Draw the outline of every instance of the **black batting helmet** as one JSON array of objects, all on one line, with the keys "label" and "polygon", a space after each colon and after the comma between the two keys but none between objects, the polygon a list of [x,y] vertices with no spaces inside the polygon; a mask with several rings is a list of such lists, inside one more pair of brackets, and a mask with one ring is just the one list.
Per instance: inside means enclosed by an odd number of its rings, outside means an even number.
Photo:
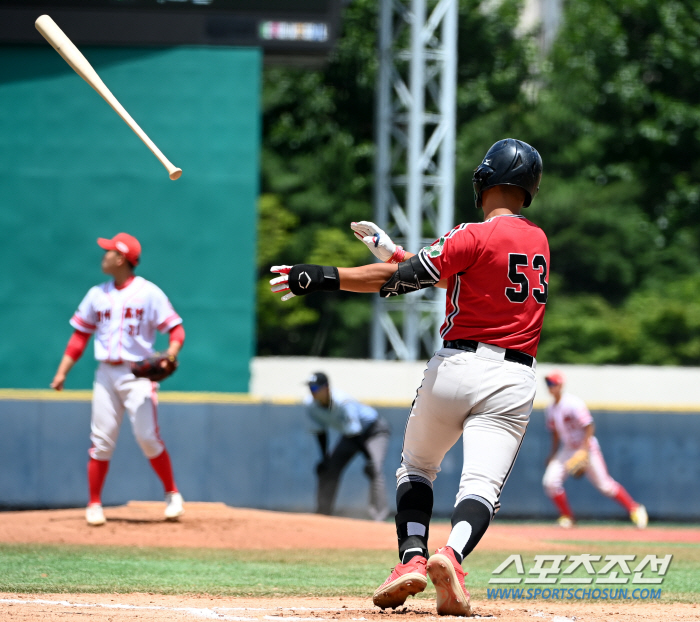
[{"label": "black batting helmet", "polygon": [[543,168],[542,160],[537,150],[526,143],[515,139],[507,138],[497,142],[487,152],[482,162],[474,171],[473,182],[475,201],[477,208],[482,208],[482,193],[485,189],[499,185],[510,185],[519,187],[525,190],[526,196],[523,207],[528,207],[538,191]]}]

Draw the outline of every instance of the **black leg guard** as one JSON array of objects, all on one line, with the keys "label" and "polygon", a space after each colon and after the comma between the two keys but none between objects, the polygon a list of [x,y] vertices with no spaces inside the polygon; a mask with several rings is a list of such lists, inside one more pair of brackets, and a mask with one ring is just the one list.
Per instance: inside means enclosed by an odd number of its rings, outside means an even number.
[{"label": "black leg guard", "polygon": [[[456,556],[460,562],[474,549],[485,533],[492,518],[492,507],[486,500],[479,497],[472,497],[461,500],[453,511],[451,522],[453,529],[448,544],[455,550]],[[460,523],[467,523],[461,526]]]},{"label": "black leg guard", "polygon": [[421,481],[409,480],[401,483],[397,489],[397,506],[396,523],[399,551],[399,556],[401,563],[405,563],[417,554],[428,558],[428,545],[429,525],[432,513],[433,503],[433,491],[431,486]]}]

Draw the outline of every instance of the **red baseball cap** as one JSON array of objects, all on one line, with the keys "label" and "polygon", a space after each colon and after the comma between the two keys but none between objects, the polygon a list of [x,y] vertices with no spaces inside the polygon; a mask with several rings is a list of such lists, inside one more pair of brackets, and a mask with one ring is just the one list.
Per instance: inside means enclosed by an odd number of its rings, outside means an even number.
[{"label": "red baseball cap", "polygon": [[114,250],[119,252],[124,255],[129,262],[134,265],[138,264],[141,251],[141,246],[138,240],[134,237],[126,233],[119,233],[111,239],[98,238],[97,242],[100,247],[106,250]]},{"label": "red baseball cap", "polygon": [[563,385],[565,381],[565,378],[562,372],[558,371],[553,371],[545,377],[545,382],[550,386],[559,385]]}]

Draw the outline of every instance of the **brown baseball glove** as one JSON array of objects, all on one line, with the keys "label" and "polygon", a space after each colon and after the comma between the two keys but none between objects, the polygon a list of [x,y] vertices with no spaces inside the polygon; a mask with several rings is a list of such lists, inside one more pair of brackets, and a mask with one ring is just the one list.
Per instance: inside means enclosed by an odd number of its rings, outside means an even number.
[{"label": "brown baseball glove", "polygon": [[168,377],[174,373],[178,366],[178,361],[176,357],[165,352],[161,353],[156,353],[149,357],[140,361],[131,363],[131,370],[135,377],[140,377],[147,378],[153,381],[160,381]]},{"label": "brown baseball glove", "polygon": [[579,449],[566,461],[565,466],[567,471],[572,477],[577,478],[581,477],[585,472],[589,463],[588,451],[584,449]]}]

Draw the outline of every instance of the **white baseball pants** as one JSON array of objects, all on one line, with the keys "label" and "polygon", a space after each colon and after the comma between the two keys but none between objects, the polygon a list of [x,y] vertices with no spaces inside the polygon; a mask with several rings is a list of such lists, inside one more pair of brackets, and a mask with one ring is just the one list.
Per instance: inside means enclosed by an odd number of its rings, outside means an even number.
[{"label": "white baseball pants", "polygon": [[[585,473],[588,480],[604,495],[608,497],[616,497],[620,484],[609,475],[605,461],[597,439],[593,436],[589,442],[589,463]],[[551,498],[565,491],[563,485],[569,475],[566,469],[565,462],[579,449],[562,446],[548,464],[544,474],[542,483],[547,495]]]},{"label": "white baseball pants", "polygon": [[430,359],[409,416],[405,432],[401,467],[397,470],[397,481],[407,478],[422,477],[432,483],[436,477],[445,453],[463,436],[464,462],[455,506],[464,498],[476,495],[491,504],[494,512],[498,510],[501,491],[514,464],[528,424],[536,389],[535,369],[521,364],[504,360],[505,349],[480,343],[476,352],[442,348]]},{"label": "white baseball pants", "polygon": [[134,435],[145,456],[149,459],[157,457],[165,447],[160,437],[157,419],[157,384],[145,378],[137,378],[132,374],[128,363],[117,365],[100,363],[96,371],[93,389],[91,431],[92,446],[88,455],[97,460],[107,461],[111,459],[115,449],[124,412],[128,413]]}]

